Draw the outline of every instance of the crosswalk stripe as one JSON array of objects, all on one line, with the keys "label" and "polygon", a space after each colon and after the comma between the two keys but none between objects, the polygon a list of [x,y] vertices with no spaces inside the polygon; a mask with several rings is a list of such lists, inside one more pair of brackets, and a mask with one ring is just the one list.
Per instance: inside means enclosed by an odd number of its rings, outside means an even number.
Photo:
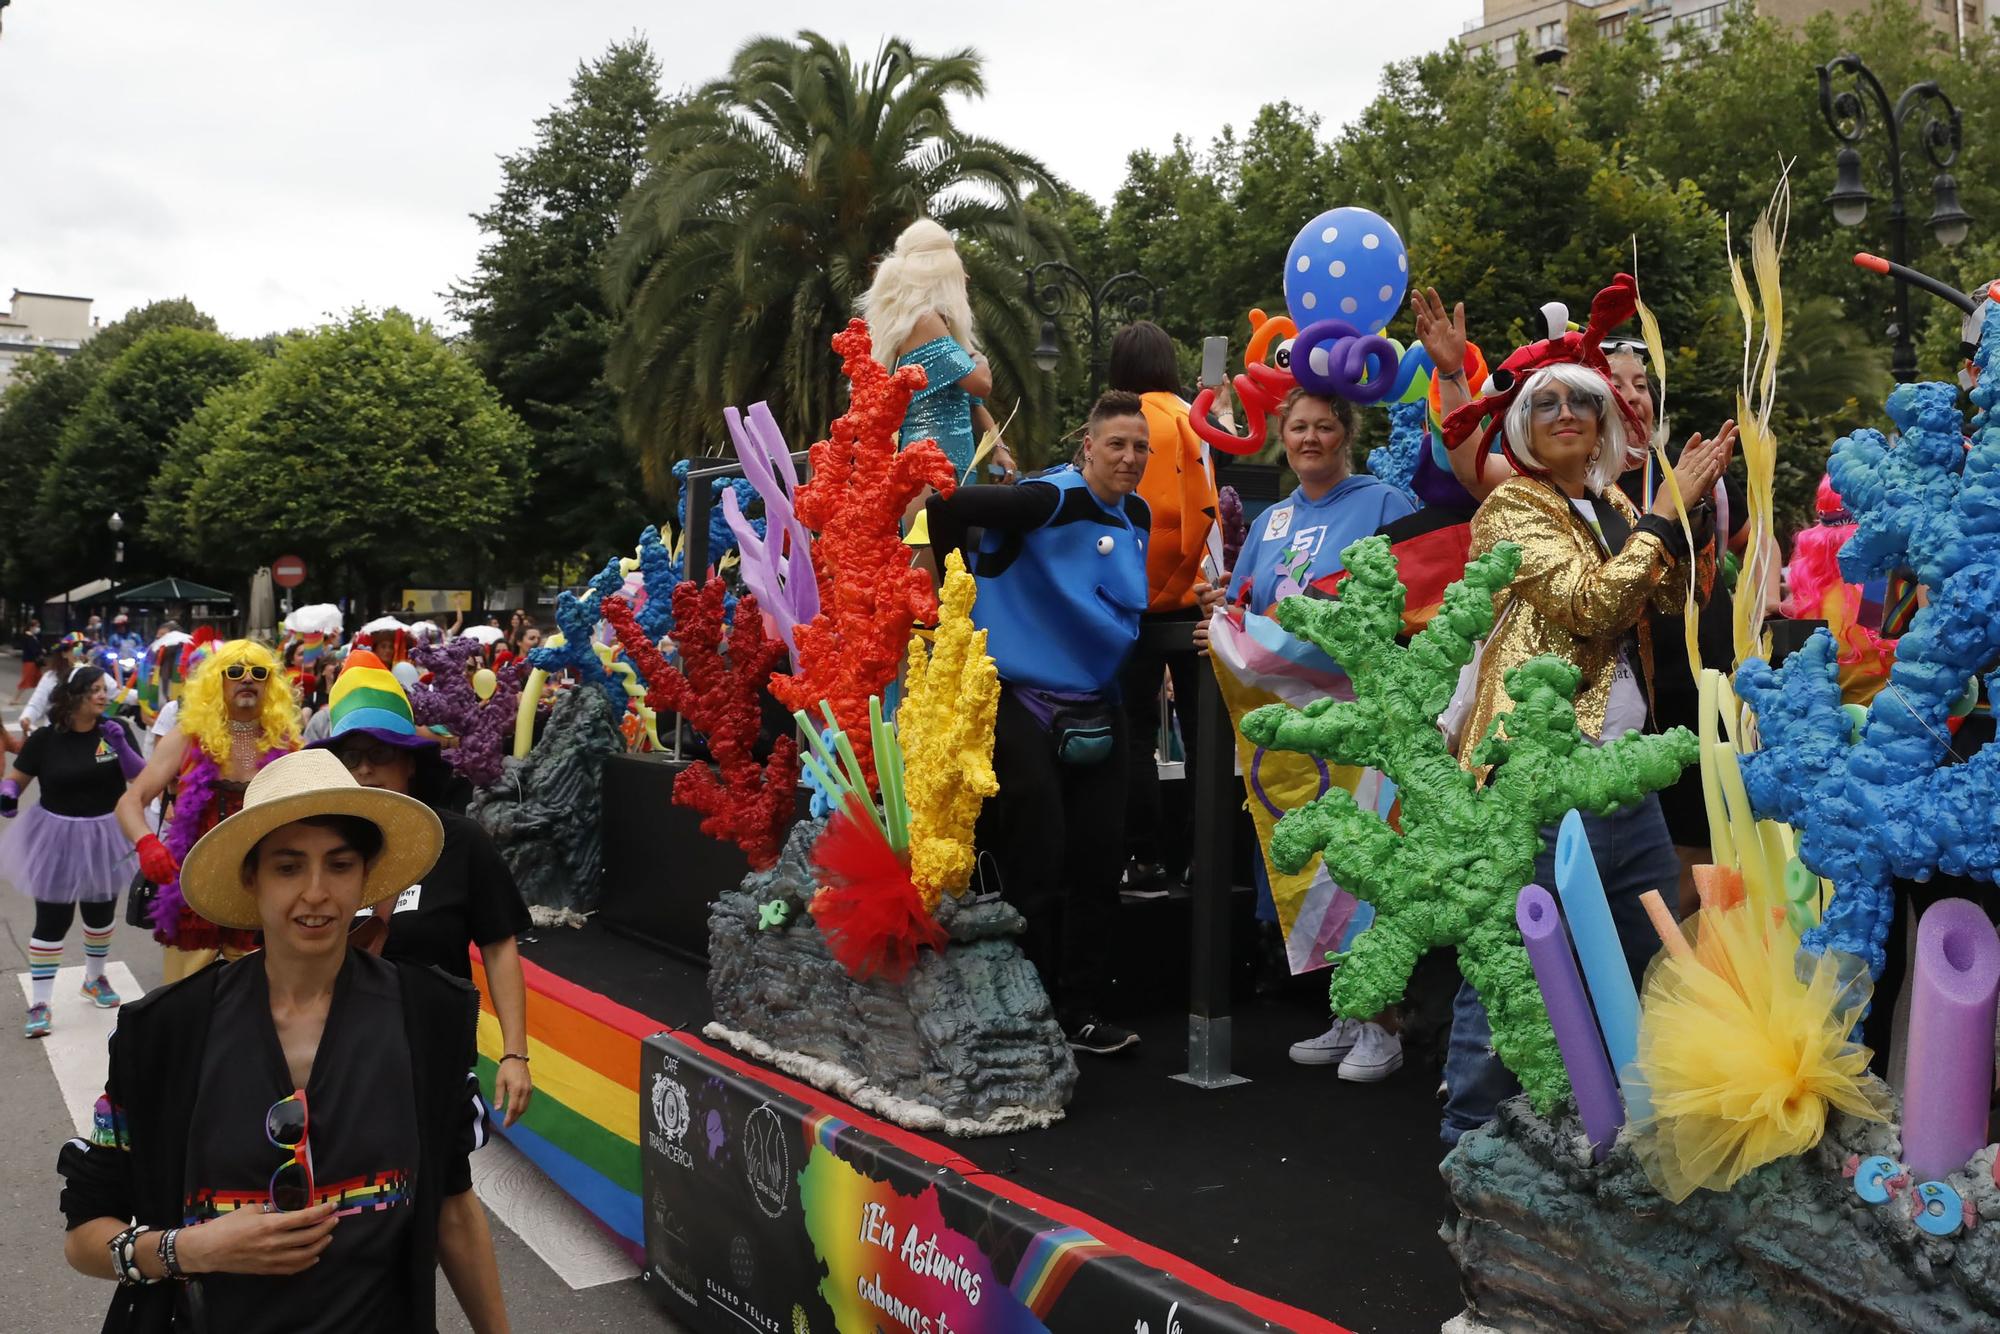
[{"label": "crosswalk stripe", "polygon": [[[72,1117],[78,1135],[89,1136],[95,1103],[104,1090],[108,1060],[108,1039],[116,1024],[117,1009],[101,1009],[80,994],[84,973],[82,964],[58,970],[51,1007],[52,1028],[48,1036],[38,1041],[53,1067],[65,1108]],[[124,962],[114,961],[107,966],[107,976],[123,1001],[135,1000],[146,992]],[[25,972],[18,975],[24,1002],[31,996],[31,976]]]}]

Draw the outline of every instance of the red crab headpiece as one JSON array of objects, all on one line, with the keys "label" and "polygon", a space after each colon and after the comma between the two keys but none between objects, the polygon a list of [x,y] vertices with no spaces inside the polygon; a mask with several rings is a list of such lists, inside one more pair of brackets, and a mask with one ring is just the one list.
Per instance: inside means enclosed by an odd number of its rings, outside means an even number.
[{"label": "red crab headpiece", "polygon": [[[1511,466],[1522,475],[1536,472],[1519,455],[1504,431],[1505,418],[1521,388],[1537,369],[1560,364],[1577,364],[1595,371],[1605,379],[1608,392],[1613,389],[1608,362],[1601,345],[1610,332],[1634,316],[1637,305],[1637,284],[1632,275],[1620,273],[1594,298],[1587,327],[1517,348],[1489,376],[1486,395],[1453,411],[1443,424],[1446,447],[1455,450],[1478,431],[1482,420],[1487,422],[1476,452],[1482,474],[1494,440],[1498,436]],[[1651,432],[1648,424],[1624,404],[1613,390],[1610,400],[1621,414],[1629,439],[1643,442]]]}]

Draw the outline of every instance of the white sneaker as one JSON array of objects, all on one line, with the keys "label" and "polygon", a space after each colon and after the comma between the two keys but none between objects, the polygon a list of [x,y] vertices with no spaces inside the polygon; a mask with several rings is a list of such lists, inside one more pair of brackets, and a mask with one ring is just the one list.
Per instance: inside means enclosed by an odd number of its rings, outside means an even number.
[{"label": "white sneaker", "polygon": [[1403,1052],[1400,1037],[1371,1022],[1359,1024],[1358,1034],[1351,1049],[1341,1062],[1337,1072],[1339,1078],[1352,1082],[1378,1082],[1400,1069],[1403,1062]]},{"label": "white sneaker", "polygon": [[1335,1018],[1331,1027],[1320,1036],[1293,1044],[1289,1050],[1290,1059],[1296,1063],[1308,1065],[1338,1064],[1355,1047],[1360,1031],[1364,1026],[1361,1021]]}]

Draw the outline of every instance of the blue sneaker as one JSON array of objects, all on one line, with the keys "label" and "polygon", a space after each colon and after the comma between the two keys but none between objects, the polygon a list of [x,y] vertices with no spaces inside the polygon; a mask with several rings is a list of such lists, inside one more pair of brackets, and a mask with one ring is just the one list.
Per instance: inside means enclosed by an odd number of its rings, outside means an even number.
[{"label": "blue sneaker", "polygon": [[86,981],[81,988],[81,993],[84,997],[93,1001],[98,1008],[105,1009],[118,1007],[122,1000],[112,987],[107,977],[101,977],[93,981]]},{"label": "blue sneaker", "polygon": [[29,1007],[24,1028],[24,1037],[34,1039],[46,1037],[51,1029],[50,1009],[45,1003]]}]

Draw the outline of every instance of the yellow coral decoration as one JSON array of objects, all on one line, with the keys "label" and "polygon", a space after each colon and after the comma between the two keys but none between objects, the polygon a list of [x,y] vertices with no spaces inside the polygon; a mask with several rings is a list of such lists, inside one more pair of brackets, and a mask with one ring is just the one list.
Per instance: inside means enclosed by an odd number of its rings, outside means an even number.
[{"label": "yellow coral decoration", "polygon": [[[1691,956],[1661,956],[1646,977],[1635,1067],[1645,1094],[1633,1101],[1634,1148],[1654,1187],[1677,1203],[1698,1188],[1726,1191],[1744,1174],[1773,1160],[1805,1152],[1821,1139],[1829,1107],[1871,1120],[1889,1119],[1888,1090],[1867,1072],[1868,1051],[1849,1040],[1871,993],[1868,972],[1859,960],[1835,953],[1801,957],[1798,934],[1782,912],[1746,906],[1700,913],[1686,924],[1696,943]],[[1803,981],[1795,972],[1795,959],[1810,972]]]},{"label": "yellow coral decoration", "polygon": [[974,866],[973,829],[983,801],[999,790],[991,762],[1000,685],[994,663],[986,651],[987,631],[974,629],[970,614],[976,585],[956,550],[948,554],[934,644],[927,653],[921,636],[910,641],[904,697],[897,712],[897,729],[905,759],[911,875],[928,911],[936,911],[943,892],[960,893],[969,885]]}]

